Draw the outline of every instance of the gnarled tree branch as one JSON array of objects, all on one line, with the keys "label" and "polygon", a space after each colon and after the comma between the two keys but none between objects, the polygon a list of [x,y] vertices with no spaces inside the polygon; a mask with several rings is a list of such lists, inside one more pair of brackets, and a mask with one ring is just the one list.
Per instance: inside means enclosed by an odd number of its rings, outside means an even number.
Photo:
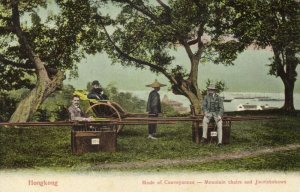
[{"label": "gnarled tree branch", "polygon": [[138,11],[142,13],[152,19],[153,21],[157,22],[158,20],[157,16],[154,14],[143,4],[143,7],[138,6],[137,4],[132,2],[133,1],[128,0],[124,0],[124,1]]},{"label": "gnarled tree branch", "polygon": [[141,64],[142,65],[147,66],[157,71],[158,71],[166,76],[171,82],[176,83],[177,83],[175,79],[163,68],[152,63],[136,58],[133,57],[129,55],[120,49],[113,41],[107,31],[105,27],[101,21],[101,25],[108,39],[112,46],[113,46],[120,56],[130,61]]},{"label": "gnarled tree branch", "polygon": [[15,29],[15,32],[21,44],[25,47],[27,54],[28,57],[35,66],[37,70],[36,72],[41,74],[38,76],[44,77],[49,79],[49,78],[44,65],[42,61],[40,59],[38,55],[34,52],[22,31],[20,24],[20,16],[18,6],[19,1],[17,0],[13,0],[11,1],[12,9],[12,22]]},{"label": "gnarled tree branch", "polygon": [[33,64],[32,66],[27,65],[23,63],[19,63],[14,61],[12,61],[6,58],[4,55],[0,54],[0,64],[2,63],[6,65],[10,65],[11,66],[20,68],[25,69],[32,69],[34,68]]},{"label": "gnarled tree branch", "polygon": [[161,0],[157,0],[157,2],[166,10],[164,11],[170,12],[171,10],[171,8],[163,2]]}]

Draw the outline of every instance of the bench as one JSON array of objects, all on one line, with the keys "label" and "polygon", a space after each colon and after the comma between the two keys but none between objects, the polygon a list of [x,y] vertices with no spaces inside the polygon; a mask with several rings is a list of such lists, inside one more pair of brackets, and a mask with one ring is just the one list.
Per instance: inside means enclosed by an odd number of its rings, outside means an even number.
[{"label": "bench", "polygon": [[[225,144],[229,144],[230,142],[231,123],[231,121],[229,120],[223,120],[222,125],[223,136],[222,137],[222,143]],[[218,142],[217,135],[213,133],[216,132],[217,132],[217,127],[214,121],[215,120],[211,120],[208,126],[208,130],[207,137],[209,143],[216,143]],[[192,130],[192,139],[194,142],[199,143],[202,137],[203,128],[202,126],[202,122],[199,122],[198,129],[199,130],[196,130],[197,124],[193,125]],[[198,135],[197,133],[198,131]]]},{"label": "bench", "polygon": [[71,143],[72,153],[75,154],[82,154],[88,152],[100,152],[98,151],[107,152],[115,152],[117,147],[117,133],[115,129],[108,126],[109,127],[101,126],[98,127],[85,125],[83,126],[73,126],[71,133]]}]

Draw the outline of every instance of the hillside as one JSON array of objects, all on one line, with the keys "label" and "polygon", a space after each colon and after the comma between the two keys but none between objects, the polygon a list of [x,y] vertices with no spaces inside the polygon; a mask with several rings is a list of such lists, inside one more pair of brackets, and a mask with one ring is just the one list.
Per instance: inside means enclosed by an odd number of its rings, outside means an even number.
[{"label": "hillside", "polygon": [[[210,63],[204,64],[200,64],[199,71],[199,85],[203,88],[207,79],[225,81],[229,92],[284,92],[282,81],[274,76],[268,75],[268,67],[266,66],[269,62],[268,58],[272,56],[271,51],[248,50],[241,54],[237,59],[234,66],[215,65]],[[145,85],[152,82],[155,78],[162,82],[168,84],[168,80],[163,76],[154,74],[145,69],[145,70],[136,69],[132,67],[125,67],[118,65],[111,65],[111,62],[105,53],[100,55],[90,56],[79,66],[79,78],[65,81],[65,84],[70,84],[81,89],[86,87],[87,82],[97,79],[105,86],[112,83],[121,90],[147,90]],[[186,55],[182,50],[178,50],[174,55],[176,58],[174,64],[188,63]],[[295,87],[295,92],[300,93],[300,82],[297,80]],[[298,67],[298,74],[300,71]]]}]

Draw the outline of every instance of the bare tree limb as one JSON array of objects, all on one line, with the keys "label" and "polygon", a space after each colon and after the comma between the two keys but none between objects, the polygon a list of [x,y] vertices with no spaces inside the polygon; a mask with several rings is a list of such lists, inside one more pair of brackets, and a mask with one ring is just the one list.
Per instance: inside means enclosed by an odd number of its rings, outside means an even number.
[{"label": "bare tree limb", "polygon": [[5,21],[10,22],[11,20],[11,18],[9,17],[7,17],[0,15],[0,19]]},{"label": "bare tree limb", "polygon": [[198,38],[191,40],[187,42],[189,46],[190,45],[193,45],[198,43],[199,36]]},{"label": "bare tree limb", "polygon": [[14,27],[12,26],[6,26],[4,27],[0,27],[0,35],[4,34],[2,35],[4,35],[8,33],[14,33],[15,31]]},{"label": "bare tree limb", "polygon": [[20,63],[12,61],[6,58],[5,57],[4,55],[0,54],[0,63],[2,63],[6,65],[12,65],[10,66],[26,69],[33,69],[34,67],[33,65],[31,66],[23,64],[25,63]]},{"label": "bare tree limb", "polygon": [[171,8],[163,2],[160,0],[155,0],[166,10],[164,11],[170,12],[171,10]]},{"label": "bare tree limb", "polygon": [[154,14],[143,4],[143,8],[139,6],[135,3],[131,2],[133,1],[128,0],[124,0],[124,1],[138,11],[142,13],[152,19],[153,21],[157,22],[158,20],[157,16]]},{"label": "bare tree limb", "polygon": [[152,63],[136,58],[133,57],[129,55],[120,49],[113,41],[107,31],[105,27],[101,22],[102,27],[105,32],[106,35],[109,41],[120,56],[130,61],[141,64],[142,65],[147,66],[155,70],[160,72],[166,76],[171,82],[176,83],[178,82],[163,68]]},{"label": "bare tree limb", "polygon": [[181,43],[184,47],[187,53],[190,60],[191,61],[192,61],[194,56],[190,46],[187,41],[182,39],[183,38],[177,37],[178,41],[179,39],[180,45]]},{"label": "bare tree limb", "polygon": [[36,72],[39,73],[41,77],[47,78],[49,79],[47,72],[43,63],[40,59],[38,55],[34,52],[22,31],[20,23],[20,15],[18,7],[19,0],[11,0],[12,12],[12,22],[15,29],[15,32],[18,37],[21,44],[25,47],[27,54],[28,57],[35,66],[37,70]]},{"label": "bare tree limb", "polygon": [[195,55],[197,58],[198,59],[202,58],[201,57],[202,51],[203,53],[204,45],[201,39],[202,35],[203,37],[204,29],[204,25],[202,22],[202,25],[201,23],[197,32],[198,48],[198,49]]}]

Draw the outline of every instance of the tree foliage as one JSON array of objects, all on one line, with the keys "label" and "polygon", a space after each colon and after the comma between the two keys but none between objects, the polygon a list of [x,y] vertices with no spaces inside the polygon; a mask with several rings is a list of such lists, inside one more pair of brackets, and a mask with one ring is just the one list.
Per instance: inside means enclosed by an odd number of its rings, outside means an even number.
[{"label": "tree foliage", "polygon": [[[217,81],[215,84],[216,89],[216,93],[219,94],[223,92],[227,89],[226,86],[225,82],[223,81]],[[207,88],[214,82],[210,79],[209,78],[206,82],[206,89],[202,90],[201,93],[203,97],[206,95],[207,95]]]},{"label": "tree foliage", "polygon": [[[95,18],[104,31],[106,38],[104,41],[106,51],[114,63],[120,63],[125,66],[133,66],[139,68],[147,68],[156,73],[161,73],[170,81],[174,93],[186,96],[195,107],[198,113],[200,113],[200,102],[202,98],[198,85],[198,77],[199,63],[204,62],[211,61],[215,63],[232,64],[233,60],[237,57],[237,53],[243,50],[244,44],[234,40],[228,40],[228,35],[218,29],[219,19],[226,15],[228,10],[218,4],[222,3],[209,0],[169,0],[168,2],[159,0],[155,1],[133,0],[112,0],[111,2],[121,10],[115,18],[110,15],[102,15],[100,12]],[[174,64],[175,56],[171,52],[179,49],[184,49],[187,57],[186,62],[179,65]]]},{"label": "tree foliage", "polygon": [[8,121],[10,117],[14,111],[16,106],[17,100],[14,98],[10,97],[10,95],[8,93],[4,92],[0,92],[0,120],[1,122],[6,121]]},{"label": "tree foliage", "polygon": [[224,22],[220,24],[220,29],[228,31],[234,35],[239,41],[249,45],[254,44],[261,48],[271,47],[274,55],[271,59],[269,74],[274,75],[281,78],[285,87],[285,103],[283,107],[286,110],[294,110],[293,96],[294,86],[297,75],[296,69],[300,61],[299,55],[300,51],[300,2],[295,0],[237,0],[239,1],[226,0],[224,6],[230,7],[233,10],[230,15],[231,23]]},{"label": "tree foliage", "polygon": [[[93,26],[91,18],[92,10],[88,1],[66,1],[58,0],[51,4],[45,1],[37,0],[35,1],[20,1],[19,5],[20,19],[22,29],[25,36],[31,47],[44,63],[48,73],[50,76],[56,74],[57,70],[64,70],[76,69],[77,65],[84,56],[84,52],[94,53],[101,50],[101,46],[96,46],[93,42],[93,36],[97,35],[97,28]],[[0,56],[1,83],[0,88],[3,90],[17,89],[21,87],[27,87],[32,88],[35,82],[34,79],[36,78],[34,74],[35,68],[33,63],[28,57],[26,49],[15,34],[14,26],[12,24],[11,6],[9,1],[0,4],[1,15],[0,16],[0,39],[1,43]]]},{"label": "tree foliage", "polygon": [[[1,74],[0,79],[2,83],[0,86],[0,90],[8,90],[17,89],[23,87],[29,88],[31,91],[25,99],[21,101],[11,119],[11,121],[25,121],[29,119],[43,101],[60,87],[64,78],[64,74],[67,70],[71,70],[71,74],[76,75],[77,65],[84,56],[85,53],[95,53],[101,51],[101,47],[93,38],[99,34],[93,18],[93,9],[90,5],[91,1],[80,0],[76,1],[68,0],[54,0],[52,6],[49,1],[41,0],[28,1],[26,0],[9,0],[0,2],[0,70]],[[44,13],[51,10],[47,15]]]}]

